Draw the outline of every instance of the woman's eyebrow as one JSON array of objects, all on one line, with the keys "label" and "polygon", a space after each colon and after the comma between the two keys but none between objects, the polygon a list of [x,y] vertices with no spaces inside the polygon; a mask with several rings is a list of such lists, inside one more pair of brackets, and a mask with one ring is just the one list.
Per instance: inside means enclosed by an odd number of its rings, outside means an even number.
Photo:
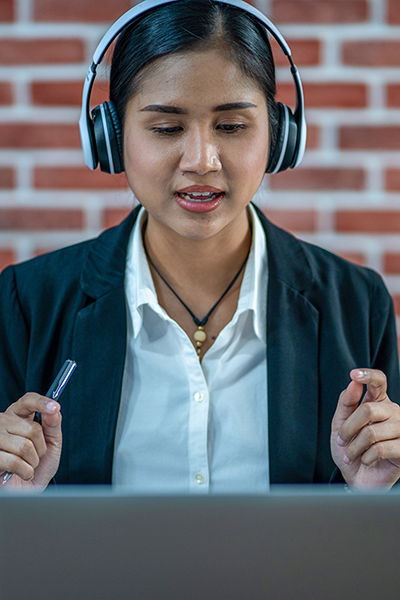
[{"label": "woman's eyebrow", "polygon": [[219,112],[233,110],[237,110],[256,107],[257,106],[250,102],[232,102],[234,103],[229,103],[221,105],[218,106],[213,109],[214,112]]},{"label": "woman's eyebrow", "polygon": [[182,108],[173,106],[154,104],[156,105],[149,105],[141,109],[140,108],[140,112],[156,112],[172,114],[185,114],[188,112]]},{"label": "woman's eyebrow", "polygon": [[[172,114],[187,114],[186,110],[182,108],[174,106],[157,104],[151,104],[139,110],[142,112],[154,112]],[[257,106],[250,102],[233,102],[220,105],[213,108],[213,112],[222,112],[232,110],[238,110],[256,107]]]}]

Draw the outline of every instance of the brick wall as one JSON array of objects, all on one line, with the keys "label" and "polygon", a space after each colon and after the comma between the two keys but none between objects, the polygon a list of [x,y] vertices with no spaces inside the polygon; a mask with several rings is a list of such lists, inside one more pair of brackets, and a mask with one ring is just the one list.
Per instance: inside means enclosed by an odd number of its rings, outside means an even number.
[{"label": "brick wall", "polygon": [[[298,170],[266,178],[257,200],[272,220],[304,238],[378,270],[384,277],[400,312],[400,0],[254,0],[254,4],[272,18],[288,41],[304,84],[309,130],[308,148],[304,162]],[[132,200],[123,175],[111,176],[89,171],[83,164],[77,125],[82,84],[95,47],[108,25],[135,3],[130,0],[0,0],[0,267],[57,247],[85,239],[116,222],[129,210]],[[293,103],[293,89],[286,59],[278,51],[279,98],[289,104]],[[102,69],[94,94],[94,103],[107,98],[106,67]]]}]

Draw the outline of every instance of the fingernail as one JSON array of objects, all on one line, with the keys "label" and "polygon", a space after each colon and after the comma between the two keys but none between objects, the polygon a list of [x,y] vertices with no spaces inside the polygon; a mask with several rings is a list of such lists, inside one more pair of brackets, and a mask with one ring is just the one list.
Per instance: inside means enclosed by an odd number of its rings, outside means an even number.
[{"label": "fingernail", "polygon": [[344,455],[343,460],[346,464],[351,464],[351,460],[346,456],[348,455]]},{"label": "fingernail", "polygon": [[49,401],[48,403],[47,401],[46,408],[51,412],[55,412],[57,408],[57,404],[55,402],[51,401]]},{"label": "fingernail", "polygon": [[344,447],[342,446],[346,446],[346,442],[339,436],[337,436],[337,443],[338,445]]},{"label": "fingernail", "polygon": [[357,380],[358,379],[363,379],[365,378],[367,374],[366,371],[362,370],[358,370],[356,373]]}]

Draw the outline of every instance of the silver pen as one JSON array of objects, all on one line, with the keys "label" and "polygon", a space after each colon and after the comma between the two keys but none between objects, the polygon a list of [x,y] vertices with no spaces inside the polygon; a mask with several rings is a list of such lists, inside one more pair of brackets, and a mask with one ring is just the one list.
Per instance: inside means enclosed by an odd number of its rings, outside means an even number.
[{"label": "silver pen", "polygon": [[[46,397],[55,400],[59,398],[70,378],[76,367],[76,362],[68,359],[63,365],[46,394]],[[6,472],[3,477],[2,485],[5,484],[12,477],[13,473],[11,472]],[[34,417],[34,421],[41,423],[41,412],[36,412]]]}]

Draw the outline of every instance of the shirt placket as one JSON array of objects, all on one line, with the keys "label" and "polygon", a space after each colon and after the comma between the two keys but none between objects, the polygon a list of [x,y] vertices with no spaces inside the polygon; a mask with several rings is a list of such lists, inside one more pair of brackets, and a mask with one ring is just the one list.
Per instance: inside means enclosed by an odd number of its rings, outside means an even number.
[{"label": "shirt placket", "polygon": [[190,396],[189,400],[190,404],[189,416],[188,439],[189,463],[189,487],[191,493],[201,494],[205,494],[209,493],[210,485],[210,479],[208,455],[208,428],[210,396],[209,389],[202,368],[196,355],[193,353],[188,365],[188,372],[190,383]]}]

